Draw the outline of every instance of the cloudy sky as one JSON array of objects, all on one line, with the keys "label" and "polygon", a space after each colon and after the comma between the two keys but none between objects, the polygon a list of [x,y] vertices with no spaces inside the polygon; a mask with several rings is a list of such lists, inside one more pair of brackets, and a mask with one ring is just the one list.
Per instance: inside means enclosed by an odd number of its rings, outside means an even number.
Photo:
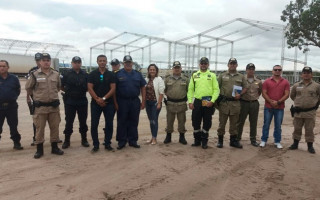
[{"label": "cloudy sky", "polygon": [[[0,0],[0,38],[35,41],[73,45],[80,50],[80,56],[84,58],[84,65],[89,65],[89,52],[90,47],[109,39],[125,31],[164,38],[173,41],[196,34],[236,18],[243,18],[285,25],[280,19],[281,12],[290,1],[286,0],[186,0],[171,1],[167,0],[49,0],[44,1],[36,0]],[[281,33],[275,32],[252,37],[234,44],[234,56],[239,60],[239,69],[244,69],[245,65],[251,62],[255,63],[258,69],[267,69],[280,62],[281,52]],[[320,50],[312,47],[308,59],[308,65],[315,68],[320,69]],[[159,45],[153,48],[152,55],[154,60],[167,59],[168,49]],[[230,56],[230,44],[219,48],[219,62],[226,62]],[[220,31],[210,34],[216,37],[241,28],[238,24],[226,27]],[[286,50],[285,57],[293,58],[294,50]],[[288,69],[293,69],[293,63],[285,62],[284,66]],[[304,55],[299,51],[299,59],[304,60]],[[211,60],[215,57],[216,52],[212,51]],[[221,70],[226,66],[222,64],[218,66]],[[122,60],[123,53],[116,56]],[[184,52],[183,47],[180,51],[178,48],[176,52]],[[134,59],[140,56],[132,54]],[[212,69],[215,64],[211,64]],[[101,52],[93,52],[97,54]],[[162,67],[166,66],[158,64]]]}]

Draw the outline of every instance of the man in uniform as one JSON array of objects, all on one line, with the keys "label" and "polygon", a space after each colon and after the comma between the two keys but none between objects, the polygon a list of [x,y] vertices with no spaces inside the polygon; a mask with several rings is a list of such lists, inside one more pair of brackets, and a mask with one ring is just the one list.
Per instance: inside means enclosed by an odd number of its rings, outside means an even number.
[{"label": "man in uniform", "polygon": [[119,60],[115,58],[115,59],[112,60],[110,64],[111,64],[112,68],[112,72],[116,72],[120,70],[120,64]]},{"label": "man in uniform", "polygon": [[[208,148],[207,143],[208,143],[209,131],[212,125],[212,116],[214,113],[215,109],[213,105],[218,97],[219,95],[219,88],[215,73],[214,75],[208,68],[209,66],[209,60],[205,57],[201,57],[199,64],[200,70],[192,74],[192,76],[189,83],[187,96],[189,104],[189,107],[192,111],[192,125],[194,129],[194,144],[191,146],[198,146],[202,145],[203,150]],[[202,130],[201,129],[201,121],[203,121]]]},{"label": "man in uniform", "polygon": [[[140,148],[140,145],[137,144],[138,138],[138,127],[140,110],[145,108],[146,89],[145,88],[146,82],[141,73],[133,69],[133,63],[131,55],[126,55],[123,60],[124,68],[119,70],[116,74],[116,96],[119,107],[117,114],[117,137],[118,145],[117,149],[119,150],[125,147],[128,141],[129,145],[135,148]],[[140,102],[139,96],[141,92],[142,99]]]},{"label": "man in uniform", "polygon": [[88,90],[92,98],[91,105],[91,134],[93,142],[93,146],[92,153],[99,151],[98,127],[101,114],[103,112],[105,120],[105,126],[104,131],[105,137],[104,141],[105,149],[110,151],[114,150],[111,145],[111,141],[113,133],[113,121],[115,109],[112,96],[114,95],[116,87],[114,74],[106,68],[107,61],[107,57],[104,55],[99,55],[97,58],[98,69],[94,70],[89,74],[88,83]]},{"label": "man in uniform", "polygon": [[88,102],[86,97],[87,87],[87,81],[88,77],[86,73],[81,70],[81,58],[77,56],[72,58],[72,69],[67,71],[62,78],[62,85],[61,90],[65,92],[64,96],[65,116],[66,123],[64,132],[65,138],[62,148],[65,149],[70,146],[70,138],[73,131],[73,123],[77,112],[78,115],[79,125],[79,131],[81,135],[81,144],[85,147],[89,147],[89,144],[87,140],[87,135],[88,127],[86,122],[88,113]]},{"label": "man in uniform", "polygon": [[1,134],[3,130],[2,128],[6,117],[10,130],[11,139],[13,140],[14,144],[13,148],[17,150],[22,150],[23,148],[20,143],[21,137],[17,129],[18,123],[18,108],[17,99],[20,94],[21,89],[19,81],[17,77],[12,74],[8,73],[9,63],[5,60],[0,60],[0,140],[1,138]]},{"label": "man in uniform", "polygon": [[292,150],[298,149],[298,145],[301,138],[303,125],[305,128],[305,139],[307,143],[309,152],[314,154],[315,152],[313,147],[314,137],[314,132],[313,132],[315,125],[316,111],[319,105],[320,91],[320,85],[312,80],[313,75],[312,74],[312,68],[307,66],[303,68],[301,78],[302,76],[302,80],[294,84],[291,91],[290,97],[294,102],[294,107],[290,109],[295,111],[293,111],[294,118],[293,123],[294,127],[293,136],[294,143],[288,148]]},{"label": "man in uniform", "polygon": [[290,90],[290,86],[289,81],[281,77],[282,71],[282,67],[279,65],[274,65],[272,72],[273,76],[264,81],[262,88],[262,95],[265,99],[264,118],[264,124],[263,126],[260,147],[265,147],[269,135],[269,131],[270,125],[274,115],[274,145],[279,149],[283,148],[280,142],[281,140],[281,126],[283,119],[285,103],[284,103],[287,98],[288,100]]},{"label": "man in uniform", "polygon": [[50,131],[50,140],[52,148],[51,154],[62,155],[64,152],[60,149],[59,149],[57,144],[59,141],[59,125],[61,120],[60,116],[59,101],[58,91],[59,92],[61,86],[61,82],[59,72],[55,71],[50,68],[51,62],[51,56],[47,53],[43,53],[40,62],[41,68],[32,73],[28,79],[25,87],[27,91],[27,95],[33,95],[35,109],[33,117],[34,124],[36,125],[36,139],[37,151],[34,156],[35,160],[43,156],[44,133],[47,120],[49,125]]},{"label": "man in uniform", "polygon": [[257,147],[260,144],[256,142],[257,129],[257,125],[259,110],[259,104],[258,100],[260,95],[261,95],[262,89],[262,83],[260,79],[255,76],[255,66],[253,63],[249,63],[246,67],[246,80],[248,85],[248,89],[246,93],[241,96],[240,100],[241,108],[238,123],[237,122],[238,134],[237,138],[239,142],[240,141],[242,136],[243,128],[245,122],[248,115],[249,115],[250,129],[250,140],[252,145]]},{"label": "man in uniform", "polygon": [[240,112],[240,104],[239,100],[242,94],[246,93],[247,89],[247,82],[244,76],[236,70],[238,65],[236,58],[230,58],[228,62],[228,70],[220,74],[218,78],[218,81],[220,89],[219,103],[218,107],[219,111],[219,126],[217,131],[218,133],[218,141],[217,148],[223,148],[223,140],[225,133],[225,127],[229,117],[230,146],[238,148],[242,148],[242,146],[237,139],[238,131],[236,125],[238,121]]},{"label": "man in uniform", "polygon": [[177,116],[178,124],[178,130],[180,134],[179,141],[182,144],[186,145],[187,143],[185,136],[186,129],[185,127],[186,119],[187,103],[186,105],[187,99],[187,94],[189,82],[188,77],[181,74],[182,70],[181,65],[179,61],[174,61],[172,69],[173,73],[165,78],[165,94],[167,97],[166,109],[167,111],[167,129],[166,127],[167,134],[164,143],[166,144],[171,142],[171,136],[173,131],[174,131],[173,127],[175,119],[175,116]]},{"label": "man in uniform", "polygon": [[[42,54],[38,52],[38,53],[35,54],[35,58],[36,66],[31,68],[28,73],[27,78],[28,79],[31,75],[31,73],[39,69],[40,68],[40,64],[41,56]],[[27,101],[30,112],[30,115],[33,115],[34,109],[33,105],[33,101],[32,94],[31,95],[27,95]],[[36,128],[34,122],[33,124],[33,134],[34,132],[33,140],[31,144],[31,146],[34,146],[35,144]]]}]

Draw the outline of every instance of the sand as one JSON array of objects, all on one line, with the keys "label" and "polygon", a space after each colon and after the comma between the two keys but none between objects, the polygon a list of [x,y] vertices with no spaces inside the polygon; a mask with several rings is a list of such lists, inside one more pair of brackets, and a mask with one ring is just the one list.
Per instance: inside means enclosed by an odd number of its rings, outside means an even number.
[{"label": "sand", "polygon": [[[13,150],[13,145],[5,122],[0,145],[0,199],[102,199],[166,199],[170,200],[183,199],[307,199],[320,199],[320,163],[319,118],[318,116],[315,131],[315,154],[308,153],[306,144],[303,137],[298,150],[287,150],[292,142],[292,119],[288,110],[293,101],[289,100],[286,102],[285,115],[282,127],[282,143],[285,148],[281,150],[274,148],[272,134],[265,148],[250,146],[248,122],[246,122],[242,139],[243,149],[236,149],[229,146],[229,133],[227,132],[224,141],[225,145],[223,149],[216,148],[217,140],[218,110],[213,117],[213,125],[210,131],[209,142],[209,147],[206,151],[199,147],[190,147],[193,140],[191,121],[191,110],[187,112],[187,130],[186,137],[189,145],[178,144],[178,132],[173,132],[173,142],[169,144],[164,144],[166,121],[166,110],[163,106],[159,119],[158,145],[146,144],[151,137],[148,118],[145,110],[140,111],[139,138],[140,149],[135,149],[127,146],[123,150],[107,151],[100,145],[100,151],[94,154],[91,153],[92,143],[90,132],[88,132],[89,148],[82,147],[80,143],[81,139],[78,130],[78,120],[75,119],[74,132],[71,138],[71,147],[64,150],[65,154],[62,156],[52,155],[49,140],[49,131],[46,127],[46,140],[44,146],[44,156],[36,161],[33,157],[37,147],[30,146],[32,138],[32,119],[29,113],[26,102],[26,93],[23,89],[19,99],[19,122],[18,129],[22,137],[21,143],[25,149],[21,151]],[[258,140],[260,141],[263,118],[263,104],[264,100],[260,97],[260,110],[258,124]],[[60,125],[60,137],[64,139],[63,132],[65,123],[63,105],[60,107],[62,121]],[[104,137],[102,131],[105,123],[101,120],[99,128],[99,136],[101,144]],[[113,148],[117,146],[115,132],[112,141]],[[26,80],[21,80],[22,89]],[[90,116],[88,122],[90,130]],[[116,118],[114,123],[116,131]]]}]

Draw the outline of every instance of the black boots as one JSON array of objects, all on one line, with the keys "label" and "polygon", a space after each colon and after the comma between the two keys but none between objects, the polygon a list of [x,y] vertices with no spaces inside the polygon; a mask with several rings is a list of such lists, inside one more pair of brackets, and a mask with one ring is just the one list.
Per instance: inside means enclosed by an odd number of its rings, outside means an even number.
[{"label": "black boots", "polygon": [[43,156],[43,143],[39,144],[37,144],[37,150],[35,154],[34,153],[34,158],[37,159],[38,159]]},{"label": "black boots", "polygon": [[24,148],[20,145],[22,144],[18,141],[14,141],[14,144],[13,149],[20,150],[22,150]]},{"label": "black boots", "polygon": [[239,141],[237,139],[237,135],[230,135],[230,146],[237,148],[243,148]]},{"label": "black boots", "polygon": [[81,145],[84,147],[89,147],[90,146],[87,140],[87,133],[81,133]]},{"label": "black boots", "polygon": [[179,139],[179,143],[183,144],[184,145],[188,144],[187,143],[187,142],[185,138],[185,133],[180,133]]},{"label": "black boots", "polygon": [[60,149],[58,148],[57,143],[58,142],[53,142],[51,143],[52,149],[51,153],[54,154],[58,155],[62,155],[65,153]]},{"label": "black boots", "polygon": [[164,141],[164,145],[165,144],[171,143],[171,139],[172,133],[167,133],[166,137]]},{"label": "black boots", "polygon": [[224,136],[222,135],[218,135],[218,140],[217,147],[219,148],[223,148],[223,140]]},{"label": "black boots", "polygon": [[208,148],[207,144],[208,142],[208,138],[209,134],[207,133],[202,132],[201,135],[201,139],[202,147],[203,149],[207,149]]},{"label": "black boots", "polygon": [[294,139],[294,143],[288,148],[291,150],[299,149],[298,148],[299,140]]},{"label": "black boots", "polygon": [[313,142],[307,142],[308,147],[308,151],[313,154],[315,154],[315,151],[313,147]]},{"label": "black boots", "polygon": [[195,133],[196,132],[193,133],[194,137],[194,144],[193,142],[192,146],[200,146],[201,144],[201,132],[197,132]]},{"label": "black boots", "polygon": [[67,149],[70,145],[70,137],[72,136],[68,135],[65,135],[65,139],[63,145],[62,144],[62,149]]}]

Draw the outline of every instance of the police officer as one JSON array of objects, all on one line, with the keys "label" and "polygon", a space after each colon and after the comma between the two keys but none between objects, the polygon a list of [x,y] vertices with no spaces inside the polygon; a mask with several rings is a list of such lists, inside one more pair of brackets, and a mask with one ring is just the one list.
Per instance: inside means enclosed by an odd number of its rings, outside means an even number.
[{"label": "police officer", "polygon": [[87,135],[88,127],[86,122],[88,113],[88,102],[86,97],[87,85],[87,80],[88,78],[87,73],[81,70],[81,66],[82,62],[80,57],[76,56],[72,58],[72,68],[65,73],[62,78],[62,85],[61,90],[65,92],[64,96],[65,116],[66,123],[64,132],[65,138],[62,148],[65,149],[70,146],[70,138],[73,131],[73,123],[77,112],[78,115],[79,123],[79,131],[81,135],[81,144],[85,147],[89,147],[89,144],[87,140]]},{"label": "police officer", "polygon": [[316,111],[319,105],[320,91],[320,85],[312,80],[313,75],[312,74],[312,68],[307,66],[303,68],[301,76],[302,80],[294,84],[291,91],[290,97],[294,102],[294,108],[297,110],[294,114],[294,118],[293,123],[294,127],[293,136],[294,143],[288,148],[292,150],[298,149],[298,145],[301,138],[303,125],[305,128],[305,139],[307,143],[309,152],[314,154],[315,152],[313,147],[314,137],[314,129],[315,125]]},{"label": "police officer", "polygon": [[[241,96],[247,91],[247,82],[244,75],[240,74],[236,69],[238,65],[236,58],[230,58],[228,62],[228,70],[220,74],[218,78],[219,88],[220,86],[219,107],[218,105],[219,113],[219,126],[217,131],[218,133],[218,141],[217,148],[223,148],[223,139],[225,132],[225,126],[229,117],[229,122],[230,126],[229,130],[230,134],[230,146],[238,148],[242,148],[242,146],[237,139],[238,132],[236,125],[238,121],[240,112],[240,104],[239,100]],[[235,91],[236,87],[241,87],[241,92],[240,89],[236,90]]]},{"label": "police officer", "polygon": [[45,131],[46,122],[48,122],[50,130],[50,140],[52,148],[51,154],[62,155],[64,152],[60,149],[59,149],[57,144],[59,141],[59,125],[61,120],[60,116],[59,101],[58,91],[59,92],[61,86],[61,82],[59,72],[55,71],[50,68],[51,62],[51,56],[47,53],[43,53],[40,62],[41,68],[32,73],[31,74],[26,83],[25,89],[27,90],[27,95],[33,94],[34,103],[35,109],[33,117],[34,124],[36,125],[36,139],[37,151],[34,156],[35,160],[43,156],[44,131]]},{"label": "police officer", "polygon": [[103,112],[105,119],[105,126],[104,131],[105,137],[104,141],[105,149],[110,151],[114,150],[111,145],[111,141],[113,133],[113,121],[115,109],[112,97],[114,95],[116,86],[115,83],[115,78],[113,73],[106,68],[107,61],[107,57],[104,55],[99,55],[97,58],[98,69],[94,70],[89,74],[88,83],[88,90],[92,98],[91,105],[91,134],[93,142],[93,146],[92,153],[99,151],[98,127],[101,114]]},{"label": "police officer", "polygon": [[165,83],[165,94],[167,97],[166,109],[167,111],[167,127],[166,129],[167,133],[166,137],[164,141],[165,144],[172,142],[171,141],[172,132],[174,131],[173,127],[176,115],[178,122],[178,132],[180,133],[179,142],[184,145],[188,144],[185,138],[186,127],[185,129],[186,118],[187,104],[186,105],[187,99],[187,95],[189,80],[187,76],[181,74],[182,70],[181,65],[179,61],[176,61],[173,63],[172,74],[167,76],[164,81]]},{"label": "police officer", "polygon": [[237,138],[239,142],[240,141],[242,136],[243,128],[246,119],[249,114],[250,130],[250,140],[252,145],[256,147],[260,145],[259,144],[256,140],[257,130],[257,125],[259,110],[259,104],[258,99],[262,92],[262,84],[261,80],[257,77],[255,75],[255,66],[253,63],[249,63],[246,67],[246,75],[245,77],[247,82],[248,88],[246,93],[241,96],[240,101],[241,108],[240,111],[239,119],[237,123],[238,134]]},{"label": "police officer", "polygon": [[18,108],[17,99],[20,94],[21,89],[19,81],[17,77],[12,74],[8,73],[9,63],[5,60],[0,60],[0,140],[1,138],[1,134],[3,130],[2,128],[6,117],[7,121],[10,128],[10,133],[12,141],[13,139],[14,144],[13,148],[17,150],[22,150],[23,148],[20,143],[21,137],[17,129],[18,123]]},{"label": "police officer", "polygon": [[120,70],[120,64],[119,60],[115,58],[115,59],[112,60],[110,64],[111,64],[112,68],[112,72],[116,72]]},{"label": "police officer", "polygon": [[[31,68],[28,73],[27,78],[27,79],[31,76],[31,72],[32,73],[40,68],[40,64],[41,56],[42,54],[38,52],[38,53],[35,54],[35,58],[36,66]],[[33,104],[32,106],[33,102],[32,93],[31,95],[27,95],[27,101],[31,116],[32,114],[33,116],[34,109]],[[33,134],[34,132],[33,140],[31,144],[31,146],[34,146],[35,144],[36,128],[34,122],[33,124]]]},{"label": "police officer", "polygon": [[[189,107],[192,111],[192,125],[194,129],[194,144],[191,146],[198,146],[202,145],[203,150],[208,148],[207,144],[208,142],[209,130],[212,125],[212,116],[215,110],[213,105],[218,97],[219,93],[219,88],[215,73],[214,75],[208,68],[209,66],[209,60],[205,57],[201,57],[199,64],[200,70],[192,74],[192,76],[189,83],[187,97],[188,97]],[[203,121],[202,130],[201,129],[201,121]]]},{"label": "police officer", "polygon": [[[117,134],[116,138],[118,142],[118,150],[123,149],[128,141],[129,145],[135,148],[140,148],[140,145],[137,144],[138,136],[138,128],[140,109],[145,109],[146,87],[145,89],[146,82],[141,73],[133,69],[133,63],[131,55],[126,55],[123,60],[124,68],[119,70],[116,74],[116,92],[117,100],[119,107],[117,114]],[[140,102],[139,96],[141,92],[142,99]]]}]

